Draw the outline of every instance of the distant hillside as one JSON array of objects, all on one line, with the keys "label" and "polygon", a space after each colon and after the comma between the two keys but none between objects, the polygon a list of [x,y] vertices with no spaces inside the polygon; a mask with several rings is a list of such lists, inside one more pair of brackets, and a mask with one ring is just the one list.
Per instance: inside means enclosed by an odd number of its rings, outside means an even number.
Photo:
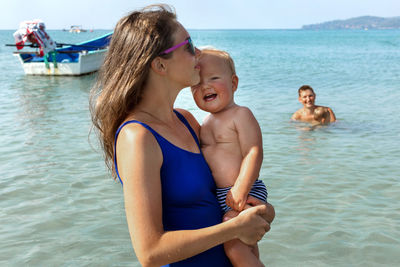
[{"label": "distant hillside", "polygon": [[336,20],[317,24],[305,25],[301,29],[316,30],[325,30],[348,29],[400,29],[400,17],[396,17],[386,18],[370,16],[364,16],[360,17],[352,18],[345,20]]}]

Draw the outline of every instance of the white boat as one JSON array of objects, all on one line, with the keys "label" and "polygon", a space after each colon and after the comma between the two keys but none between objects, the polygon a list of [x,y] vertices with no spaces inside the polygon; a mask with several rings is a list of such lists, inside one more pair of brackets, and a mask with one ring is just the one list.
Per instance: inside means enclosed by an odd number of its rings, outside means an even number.
[{"label": "white boat", "polygon": [[88,41],[73,45],[65,44],[56,44],[59,45],[68,45],[66,46],[55,50],[42,57],[36,52],[14,52],[14,55],[19,58],[24,70],[25,74],[32,75],[81,75],[91,73],[97,71],[103,62],[106,51],[107,52],[112,33],[110,33],[101,37]]},{"label": "white boat", "polygon": [[72,25],[69,31],[71,33],[78,33],[85,32],[88,30],[83,29],[81,25]]}]

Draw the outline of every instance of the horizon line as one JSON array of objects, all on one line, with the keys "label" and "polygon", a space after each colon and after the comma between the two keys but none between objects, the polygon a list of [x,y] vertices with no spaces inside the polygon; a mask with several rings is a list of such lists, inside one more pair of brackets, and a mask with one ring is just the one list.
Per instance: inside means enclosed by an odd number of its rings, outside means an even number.
[{"label": "horizon line", "polygon": [[[303,28],[185,28],[188,30],[296,30],[301,29]],[[96,30],[108,30],[112,31],[115,29],[113,28],[86,28],[88,29],[83,29],[87,31]],[[69,29],[63,28],[46,28],[46,32],[48,30],[61,30],[69,31]],[[19,30],[17,29],[1,28],[0,29],[1,30]]]},{"label": "horizon line", "polygon": [[[229,31],[239,31],[244,30],[242,31],[251,30],[261,30],[259,31],[266,30],[365,30],[363,29],[351,29],[353,28],[345,29],[305,29],[302,27],[300,28],[186,28],[187,30],[210,31],[214,30]],[[88,32],[93,31],[112,31],[115,29],[111,28],[110,29],[102,28],[94,28],[92,29],[83,29]],[[68,32],[70,30],[63,28],[51,28],[45,30],[50,31],[66,31]],[[0,31],[15,31],[19,29],[4,29],[0,28]],[[371,30],[400,30],[396,28],[392,28],[390,29],[368,29]],[[87,32],[82,32],[83,35]]]}]

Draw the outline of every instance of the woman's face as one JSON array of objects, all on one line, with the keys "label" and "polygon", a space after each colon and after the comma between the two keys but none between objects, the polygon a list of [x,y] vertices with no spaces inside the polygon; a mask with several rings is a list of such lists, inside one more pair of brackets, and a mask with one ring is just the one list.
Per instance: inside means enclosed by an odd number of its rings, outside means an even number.
[{"label": "woman's face", "polygon": [[[167,74],[170,78],[172,82],[176,83],[181,88],[189,87],[196,84],[201,80],[199,75],[200,69],[198,62],[200,52],[197,48],[194,56],[190,49],[190,44],[188,43],[178,48],[172,52],[172,57],[167,60]],[[182,25],[178,23],[177,28],[173,36],[174,42],[173,44],[174,46],[181,43],[190,37],[190,36],[186,30]]]}]

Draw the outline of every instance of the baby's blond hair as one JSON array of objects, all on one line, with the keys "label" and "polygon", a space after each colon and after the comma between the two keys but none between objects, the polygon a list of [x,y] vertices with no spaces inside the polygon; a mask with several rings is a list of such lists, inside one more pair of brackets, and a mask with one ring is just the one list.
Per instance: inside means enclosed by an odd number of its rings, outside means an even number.
[{"label": "baby's blond hair", "polygon": [[233,60],[229,53],[225,51],[217,49],[216,48],[207,46],[202,49],[201,48],[201,53],[204,54],[208,54],[217,56],[222,59],[223,59],[225,63],[226,63],[233,75],[236,75],[235,65]]},{"label": "baby's blond hair", "polygon": [[319,121],[323,119],[325,120],[328,119],[329,115],[329,112],[327,108],[323,107],[317,107],[316,109],[315,107],[314,114],[314,119],[318,121]]}]

